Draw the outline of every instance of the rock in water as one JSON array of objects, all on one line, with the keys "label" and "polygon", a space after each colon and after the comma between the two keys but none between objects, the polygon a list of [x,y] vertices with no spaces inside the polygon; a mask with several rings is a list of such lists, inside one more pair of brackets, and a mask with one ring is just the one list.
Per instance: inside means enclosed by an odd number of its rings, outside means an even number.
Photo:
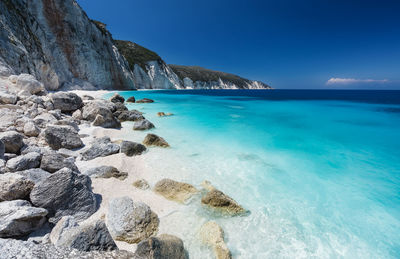
[{"label": "rock in water", "polygon": [[121,172],[116,168],[112,166],[99,166],[101,167],[97,167],[89,169],[84,172],[84,174],[90,176],[88,177],[101,178],[109,178],[113,177],[118,179],[120,180],[124,180],[127,178],[128,174],[129,173],[123,172]]},{"label": "rock in water", "polygon": [[50,154],[46,154],[42,156],[40,168],[51,173],[53,173],[63,168],[68,168],[72,170],[73,171],[77,172],[79,171],[76,165],[75,164],[75,159],[71,157],[67,158],[60,154],[56,153],[52,153]]},{"label": "rock in water", "polygon": [[31,191],[34,186],[34,182],[18,174],[12,173],[8,173],[4,174],[0,174],[0,201],[8,201],[20,199],[24,199],[28,198]]},{"label": "rock in water", "polygon": [[77,174],[70,169],[64,168],[53,174],[44,180],[36,184],[32,190],[30,196],[32,203],[36,206],[46,208],[50,214],[48,215],[50,223],[56,223],[64,216],[73,216],[78,220],[83,220],[89,217],[96,211],[97,206],[96,198],[91,189],[91,181],[89,177],[85,175]]},{"label": "rock in water", "polygon": [[133,184],[133,186],[137,188],[142,190],[146,190],[150,188],[150,186],[147,181],[143,179],[140,179],[136,181]]},{"label": "rock in water", "polygon": [[63,126],[49,125],[44,132],[44,136],[47,143],[52,149],[56,149],[57,150],[61,148],[71,149],[78,148],[83,146],[83,143],[79,136],[77,132],[73,127],[69,126]]},{"label": "rock in water", "polygon": [[98,157],[102,157],[118,153],[120,149],[120,146],[116,144],[112,143],[109,137],[103,137],[101,138],[95,139],[92,143],[91,147],[85,150],[81,153],[83,161],[84,160],[91,160]]},{"label": "rock in water", "polygon": [[181,182],[179,182],[169,179],[163,179],[156,183],[156,184],[153,190],[158,194],[159,194],[165,197],[166,199],[174,201],[181,203],[183,203],[193,196],[194,194],[198,192],[198,190],[193,186],[189,184]]},{"label": "rock in water", "polygon": [[147,98],[142,98],[144,99],[137,100],[136,103],[153,103],[154,101],[154,100]]},{"label": "rock in water", "polygon": [[99,220],[92,222],[85,222],[80,225],[73,219],[73,217],[68,216],[62,218],[56,225],[53,229],[50,235],[50,239],[53,244],[58,247],[68,247],[76,249],[82,251],[107,251],[116,250],[117,247],[108,230],[103,220]]},{"label": "rock in water", "polygon": [[203,185],[208,191],[202,198],[201,200],[202,204],[206,205],[223,213],[229,215],[233,216],[242,214],[247,213],[247,211],[233,199],[222,192],[213,187],[209,182],[204,182]]},{"label": "rock in water", "polygon": [[140,121],[145,119],[142,114],[142,113],[136,110],[131,110],[127,111],[123,111],[118,114],[118,119],[121,121]]},{"label": "rock in water", "polygon": [[128,98],[126,102],[133,103],[135,103],[135,98],[136,97],[132,96]]},{"label": "rock in water", "polygon": [[140,155],[144,152],[146,151],[146,147],[143,145],[135,142],[127,141],[122,141],[120,145],[120,152],[125,154],[128,156]]},{"label": "rock in water", "polygon": [[111,102],[116,103],[123,103],[125,102],[125,98],[120,95],[121,94],[115,93],[110,99]]},{"label": "rock in water", "polygon": [[62,111],[63,112],[71,112],[75,111],[83,106],[83,102],[81,98],[77,95],[75,93],[67,92],[56,92],[58,93],[51,94],[50,99],[52,100],[54,107],[54,109],[58,109]]},{"label": "rock in water", "polygon": [[217,223],[213,221],[209,221],[202,226],[200,230],[200,235],[203,243],[204,243],[212,247],[213,249],[217,259],[229,259],[233,258],[224,240],[224,234],[223,230]]},{"label": "rock in water", "polygon": [[[32,207],[28,201],[22,200],[16,200],[12,201],[8,201],[0,202],[0,238],[19,237],[24,236],[41,227],[46,220],[47,210],[42,208],[38,208]],[[0,257],[4,258],[2,252]],[[1,245],[0,248],[1,251]]]},{"label": "rock in water", "polygon": [[146,130],[150,129],[155,128],[154,124],[153,124],[149,121],[146,119],[142,119],[144,120],[136,121],[133,126],[133,130]]},{"label": "rock in water", "polygon": [[20,134],[20,133],[13,131],[8,131],[0,134],[0,139],[4,144],[6,153],[12,153],[17,154],[24,145],[23,140],[23,135]]},{"label": "rock in water", "polygon": [[26,170],[39,167],[40,163],[41,156],[39,153],[35,152],[31,152],[14,158],[13,158],[7,161],[6,167],[12,172]]},{"label": "rock in water", "polygon": [[152,237],[139,243],[137,249],[135,253],[135,259],[185,259],[187,258],[184,247],[183,241],[178,237],[166,234],[163,234],[157,237]]},{"label": "rock in water", "polygon": [[154,134],[147,134],[143,142],[144,145],[149,146],[170,147],[167,141],[161,137],[158,136]]},{"label": "rock in water", "polygon": [[149,206],[141,202],[134,202],[129,197],[113,198],[109,203],[107,218],[107,225],[111,234],[115,240],[124,241],[130,243],[137,243],[157,233],[159,222],[158,216],[151,210]]}]

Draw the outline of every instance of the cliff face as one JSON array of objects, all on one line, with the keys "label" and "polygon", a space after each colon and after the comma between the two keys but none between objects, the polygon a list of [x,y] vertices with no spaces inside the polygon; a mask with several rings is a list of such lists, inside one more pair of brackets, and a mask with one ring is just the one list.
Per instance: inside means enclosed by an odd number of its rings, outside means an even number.
[{"label": "cliff face", "polygon": [[118,52],[112,41],[110,33],[101,29],[97,24],[93,23],[75,1],[71,0],[0,0],[0,8],[1,12],[0,21],[1,25],[0,32],[0,55],[1,61],[11,67],[14,73],[28,73],[32,74],[45,84],[46,89],[56,90],[63,86],[71,86],[75,84],[82,86],[86,82],[99,87],[109,89],[129,89],[134,88],[133,76],[129,69],[125,60]]},{"label": "cliff face", "polygon": [[28,73],[34,75],[38,80],[42,81],[48,90],[67,89],[161,89],[206,88],[210,89],[233,88],[270,88],[263,83],[245,79],[229,74],[198,68],[179,66],[169,66],[155,53],[135,43],[124,41],[114,40],[104,24],[89,19],[86,14],[74,0],[0,0],[0,76],[7,76],[13,74]]}]

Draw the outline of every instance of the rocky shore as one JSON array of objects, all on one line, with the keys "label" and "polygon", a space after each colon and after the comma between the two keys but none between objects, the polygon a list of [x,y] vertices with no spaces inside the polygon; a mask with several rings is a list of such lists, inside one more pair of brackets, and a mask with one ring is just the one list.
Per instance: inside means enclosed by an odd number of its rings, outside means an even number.
[{"label": "rocky shore", "polygon": [[[152,186],[142,169],[146,162],[140,156],[154,148],[170,148],[167,140],[149,132],[141,144],[121,138],[124,131],[148,131],[155,127],[139,110],[128,110],[123,97],[117,94],[108,100],[101,99],[102,92],[60,92],[48,93],[40,82],[29,74],[0,78],[0,252],[3,258],[186,258],[190,257],[184,246],[185,236],[178,237],[162,232],[164,222],[163,217],[183,207],[195,197],[199,197],[197,206],[204,206],[215,212],[228,217],[246,214],[246,210],[232,199],[206,182],[196,187],[196,183],[185,183],[172,179],[160,179]],[[214,222],[208,222],[198,231],[200,240],[214,251],[216,258],[232,258],[224,239],[223,229]],[[137,100],[131,96],[128,103],[152,103],[151,99]],[[130,128],[124,126],[127,121],[134,125]]]}]

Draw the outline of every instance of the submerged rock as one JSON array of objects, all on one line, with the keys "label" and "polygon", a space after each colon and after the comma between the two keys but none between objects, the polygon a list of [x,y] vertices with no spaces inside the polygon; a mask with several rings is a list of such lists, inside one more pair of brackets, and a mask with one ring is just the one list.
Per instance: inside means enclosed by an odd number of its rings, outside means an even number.
[{"label": "submerged rock", "polygon": [[44,180],[36,184],[32,190],[30,196],[32,203],[36,206],[48,209],[49,215],[48,215],[50,223],[56,223],[64,216],[73,216],[78,220],[83,220],[89,217],[96,211],[97,207],[96,197],[92,191],[90,178],[85,175],[77,174],[69,169],[65,168],[53,174]]},{"label": "submerged rock", "polygon": [[23,140],[23,135],[15,131],[6,131],[8,132],[1,133],[0,136],[0,141],[2,141],[5,147],[5,152],[8,153],[12,153],[17,154],[24,145]]},{"label": "submerged rock", "polygon": [[8,201],[20,199],[24,199],[28,198],[31,191],[34,186],[34,182],[18,174],[12,173],[8,173],[4,174],[0,174],[0,201]]},{"label": "submerged rock", "polygon": [[153,103],[154,101],[154,100],[147,98],[142,98],[144,99],[136,100],[136,103]]},{"label": "submerged rock", "polygon": [[123,103],[125,102],[125,98],[120,95],[121,94],[115,93],[110,99],[111,102],[116,103]]},{"label": "submerged rock", "polygon": [[75,93],[69,92],[58,92],[53,94],[52,95],[51,93],[50,98],[53,103],[54,107],[54,109],[58,109],[62,111],[63,112],[72,112],[76,110],[81,108],[83,106],[83,102],[81,98],[77,95]]},{"label": "submerged rock", "polygon": [[92,143],[91,147],[83,151],[81,154],[83,160],[91,160],[98,157],[102,157],[118,153],[120,149],[120,146],[114,143],[112,143],[109,137],[104,137],[96,139],[92,142]]},{"label": "submerged rock", "polygon": [[89,169],[84,172],[84,174],[94,178],[109,178],[113,177],[118,179],[120,180],[124,180],[127,178],[128,174],[129,173],[123,172],[121,172],[116,168],[112,166],[99,166],[101,167],[97,167]]},{"label": "submerged rock", "polygon": [[150,186],[147,181],[143,179],[138,179],[140,180],[135,181],[132,185],[137,188],[139,189],[146,190],[150,188]]},{"label": "submerged rock", "polygon": [[223,213],[229,215],[233,216],[243,214],[248,212],[240,205],[237,202],[227,195],[213,187],[209,182],[204,182],[203,185],[206,190],[208,190],[208,192],[203,196],[201,200],[202,204],[206,205]]},{"label": "submerged rock", "polygon": [[149,121],[146,119],[142,119],[144,120],[136,121],[133,126],[133,130],[146,130],[150,129],[155,128],[154,124],[153,124]]},{"label": "submerged rock", "polygon": [[57,150],[61,148],[71,149],[78,148],[83,146],[83,143],[78,134],[78,133],[73,127],[69,126],[63,126],[49,125],[44,132],[44,136],[47,143],[52,149],[56,149]]},{"label": "submerged rock", "polygon": [[154,146],[165,147],[169,147],[169,145],[167,141],[161,137],[158,136],[154,134],[147,134],[144,140],[143,139],[143,144],[147,146]]},{"label": "submerged rock", "polygon": [[137,249],[135,253],[135,259],[185,259],[187,258],[183,242],[181,239],[175,236],[166,234],[161,235],[156,237],[152,237],[143,241],[139,243]]},{"label": "submerged rock", "polygon": [[120,152],[125,154],[128,156],[140,155],[147,150],[145,146],[139,143],[128,141],[122,141],[120,145]]},{"label": "submerged rock", "polygon": [[107,218],[107,225],[111,234],[115,240],[124,241],[130,243],[137,243],[157,233],[159,222],[158,216],[151,210],[149,206],[141,202],[134,202],[129,197],[113,198],[109,203]]},{"label": "submerged rock", "polygon": [[79,225],[72,216],[68,216],[62,218],[56,225],[53,229],[50,234],[50,239],[53,244],[58,247],[68,247],[76,249],[82,251],[107,251],[116,250],[117,247],[108,230],[103,220],[99,220],[92,222],[85,222]]},{"label": "submerged rock", "polygon": [[157,115],[160,117],[171,116],[174,114],[170,113],[158,112]]},{"label": "submerged rock", "polygon": [[194,194],[198,192],[198,190],[192,185],[186,183],[180,182],[175,181],[170,179],[163,179],[156,183],[156,184],[153,190],[158,194],[159,194],[165,197],[166,199],[174,201],[181,203],[183,203],[193,196]]},{"label": "submerged rock", "polygon": [[[6,201],[0,202],[0,238],[16,237],[20,237],[28,234],[42,226],[46,219],[47,211],[46,209],[32,207],[28,201],[22,200],[16,200],[12,201]],[[4,254],[0,253],[3,259]],[[0,250],[3,248],[0,244]]]},{"label": "submerged rock", "polygon": [[31,152],[24,155],[18,156],[7,161],[6,167],[7,167],[9,171],[13,172],[17,171],[21,171],[39,167],[40,163],[41,156],[39,153],[35,152]]},{"label": "submerged rock", "polygon": [[200,235],[202,242],[212,247],[214,251],[214,253],[217,259],[229,259],[233,258],[224,240],[224,234],[223,230],[217,223],[213,221],[209,221],[202,226],[200,230]]}]

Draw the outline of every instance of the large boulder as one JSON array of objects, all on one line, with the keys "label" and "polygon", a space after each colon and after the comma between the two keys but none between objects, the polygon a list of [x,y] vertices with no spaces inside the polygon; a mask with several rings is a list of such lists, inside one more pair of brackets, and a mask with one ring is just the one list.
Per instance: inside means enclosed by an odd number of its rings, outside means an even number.
[{"label": "large boulder", "polygon": [[58,120],[57,119],[53,114],[45,112],[35,117],[33,120],[35,124],[36,125],[41,128],[46,128],[49,124],[53,124],[57,123]]},{"label": "large boulder", "polygon": [[130,243],[137,243],[157,233],[159,222],[158,216],[151,210],[149,206],[141,202],[134,202],[128,197],[123,197],[119,198],[114,198],[109,202],[107,218],[107,225],[111,234],[115,240],[124,241]]},{"label": "large boulder", "polygon": [[25,123],[24,126],[23,130],[25,135],[29,137],[36,137],[40,134],[40,130],[35,124],[33,121],[29,121]]},{"label": "large boulder", "polygon": [[50,240],[55,246],[60,247],[68,247],[76,249],[82,251],[107,251],[116,250],[117,247],[108,230],[103,220],[99,220],[92,222],[85,222],[79,225],[72,216],[66,216],[61,219],[52,230],[50,234]]},{"label": "large boulder", "polygon": [[30,169],[16,172],[14,173],[22,176],[28,179],[34,183],[35,184],[36,184],[41,181],[42,181],[47,178],[51,175],[50,173],[39,168],[33,168],[35,169]]},{"label": "large boulder", "polygon": [[111,102],[116,103],[123,103],[125,102],[125,98],[120,95],[121,94],[115,93],[110,99]]},{"label": "large boulder", "polygon": [[24,145],[23,140],[23,135],[15,131],[6,131],[8,132],[1,133],[0,136],[0,142],[1,140],[4,144],[6,153],[12,153],[17,154]]},{"label": "large boulder", "polygon": [[16,95],[7,93],[0,91],[0,104],[12,104],[14,105],[17,101],[17,97]]},{"label": "large boulder", "polygon": [[79,136],[77,131],[72,127],[71,126],[49,125],[44,132],[44,136],[47,143],[50,147],[57,150],[61,148],[71,149],[78,148],[83,146],[83,143]]},{"label": "large boulder", "polygon": [[152,146],[165,147],[163,148],[169,147],[169,145],[168,143],[165,139],[154,134],[147,134],[145,138],[142,143],[147,146]]},{"label": "large boulder", "polygon": [[0,201],[8,201],[20,199],[24,199],[28,198],[31,191],[34,186],[34,182],[18,174],[12,173],[8,173],[4,174],[0,174]]},{"label": "large boulder", "polygon": [[90,178],[85,175],[78,174],[69,169],[64,168],[35,185],[31,192],[30,197],[32,203],[36,206],[46,208],[49,212],[49,221],[52,223],[56,223],[64,216],[73,216],[78,220],[83,220],[89,217],[96,211],[97,207],[96,197],[92,191]]},{"label": "large boulder", "polygon": [[247,210],[246,210],[234,200],[230,197],[219,190],[212,186],[209,182],[205,181],[202,185],[208,192],[201,198],[201,203],[209,207],[226,215],[232,216],[239,215],[247,213]]},{"label": "large boulder", "polygon": [[21,74],[17,76],[13,75],[8,78],[11,83],[9,88],[11,91],[18,92],[19,95],[28,96],[32,95],[33,94],[37,94],[44,91],[45,89],[42,83],[38,81],[35,77],[29,74]]},{"label": "large boulder", "polygon": [[212,247],[214,251],[214,253],[217,259],[231,259],[232,257],[231,253],[226,244],[224,240],[224,232],[222,228],[215,222],[213,221],[209,221],[202,226],[200,230],[200,236],[203,243],[207,245]]},{"label": "large boulder", "polygon": [[109,137],[104,137],[96,139],[92,142],[92,143],[90,148],[84,150],[81,154],[83,160],[91,160],[98,157],[102,157],[114,154],[119,152],[120,148],[119,144],[112,143]]},{"label": "large boulder", "polygon": [[126,102],[131,103],[135,103],[136,100],[134,96],[129,97],[126,101]]},{"label": "large boulder", "polygon": [[156,183],[153,190],[158,194],[161,195],[167,199],[181,203],[185,202],[195,194],[199,191],[192,185],[185,183],[176,181],[169,179],[163,179]]},{"label": "large boulder", "polygon": [[120,152],[125,154],[128,156],[140,155],[144,152],[146,151],[146,147],[143,145],[139,143],[128,141],[122,141],[120,145]]},{"label": "large boulder", "polygon": [[93,126],[97,126],[105,128],[120,128],[121,126],[120,122],[119,122],[111,112],[109,114],[108,111],[105,115],[97,114],[94,121],[93,122]]},{"label": "large boulder", "polygon": [[82,110],[82,118],[89,121],[94,122],[94,126],[101,126],[107,128],[120,128],[121,126],[120,122],[114,117],[113,113],[116,109],[115,104],[101,100],[94,100],[85,104]]},{"label": "large boulder", "polygon": [[142,113],[136,110],[125,110],[127,111],[122,111],[117,114],[118,113],[114,113],[114,115],[118,115],[118,119],[123,122],[124,121],[140,121],[145,119],[142,114]]},{"label": "large boulder", "polygon": [[39,153],[35,152],[31,152],[24,155],[18,156],[7,161],[6,167],[7,167],[9,171],[13,172],[17,171],[21,171],[39,167],[40,163],[41,156]]},{"label": "large boulder", "polygon": [[98,166],[100,167],[91,168],[83,172],[83,174],[90,176],[88,177],[97,178],[112,178],[112,177],[116,178],[120,180],[124,180],[127,178],[128,174],[129,173],[123,172],[121,172],[116,168],[112,166]]},{"label": "large boulder", "polygon": [[53,173],[63,168],[68,168],[76,172],[80,171],[79,170],[75,164],[75,159],[72,157],[67,157],[67,158],[60,154],[56,153],[50,153],[52,154],[47,154],[42,156],[40,167],[42,169],[51,173]]},{"label": "large boulder", "polygon": [[148,119],[142,119],[144,120],[136,121],[133,126],[133,130],[146,130],[150,129],[155,128],[154,124],[147,120]]},{"label": "large boulder", "polygon": [[[47,210],[42,208],[38,208],[32,207],[28,201],[22,200],[15,200],[13,201],[6,201],[0,202],[0,238],[19,237],[26,235],[37,229],[41,227],[46,220]],[[0,253],[3,259],[4,254]]]},{"label": "large boulder", "polygon": [[51,95],[50,98],[53,103],[54,107],[54,109],[58,109],[62,111],[63,112],[72,112],[78,109],[79,109],[83,106],[83,102],[81,98],[77,95],[75,93],[67,92],[58,92]]},{"label": "large boulder", "polygon": [[135,259],[184,259],[188,258],[186,254],[183,242],[180,238],[171,235],[165,234],[155,237],[151,237],[139,243],[137,249],[135,253]]}]

